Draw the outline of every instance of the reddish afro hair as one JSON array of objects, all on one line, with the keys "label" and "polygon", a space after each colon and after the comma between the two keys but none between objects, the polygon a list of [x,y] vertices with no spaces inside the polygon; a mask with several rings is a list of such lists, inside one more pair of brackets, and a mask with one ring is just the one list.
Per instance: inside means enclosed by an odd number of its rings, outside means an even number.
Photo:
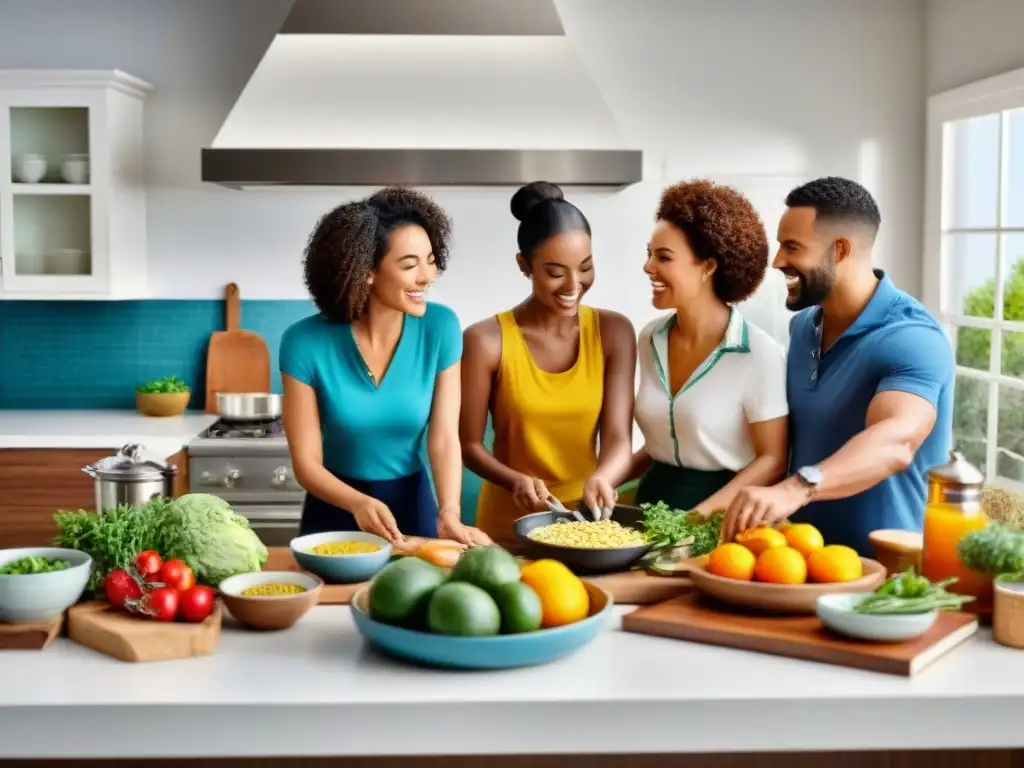
[{"label": "reddish afro hair", "polygon": [[728,186],[718,185],[707,179],[674,184],[663,191],[655,219],[670,222],[683,232],[697,259],[703,261],[713,258],[717,265],[712,278],[712,288],[719,299],[728,304],[744,301],[758,288],[767,270],[769,251],[766,231],[762,220],[747,198]]}]

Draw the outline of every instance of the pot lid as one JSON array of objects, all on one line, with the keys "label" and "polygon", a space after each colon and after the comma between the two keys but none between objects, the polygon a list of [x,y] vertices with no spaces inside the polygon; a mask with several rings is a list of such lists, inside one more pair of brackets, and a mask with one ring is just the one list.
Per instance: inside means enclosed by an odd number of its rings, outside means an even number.
[{"label": "pot lid", "polygon": [[931,468],[929,472],[930,477],[946,485],[967,486],[967,487],[984,485],[985,478],[984,474],[966,460],[962,453],[954,449],[950,451],[950,459],[948,463]]},{"label": "pot lid", "polygon": [[88,467],[98,478],[105,479],[132,481],[141,481],[162,479],[171,468],[165,463],[143,457],[144,448],[138,444],[128,444],[121,448],[116,455],[99,460]]}]

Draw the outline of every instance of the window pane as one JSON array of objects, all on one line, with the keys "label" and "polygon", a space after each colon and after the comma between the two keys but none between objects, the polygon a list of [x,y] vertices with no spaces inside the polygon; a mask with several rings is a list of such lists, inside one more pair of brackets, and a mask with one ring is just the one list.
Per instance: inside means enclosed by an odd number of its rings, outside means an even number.
[{"label": "window pane", "polygon": [[987,421],[987,413],[989,398],[989,382],[958,376],[955,381],[953,430],[954,434],[954,444],[973,465],[985,472]]},{"label": "window pane", "polygon": [[1024,390],[1003,386],[999,386],[999,405],[997,469],[997,476],[1024,482]]},{"label": "window pane", "polygon": [[947,234],[945,244],[948,269],[946,273],[948,283],[946,291],[949,311],[953,314],[959,314],[977,317],[994,318],[994,284],[997,253],[997,235],[988,233]]},{"label": "window pane", "polygon": [[1004,331],[1002,335],[1001,362],[1001,370],[1004,375],[1024,379],[1024,332]]},{"label": "window pane", "polygon": [[962,366],[985,371],[990,370],[991,330],[966,327],[957,327],[955,331],[956,335],[956,363]]},{"label": "window pane", "polygon": [[1009,129],[1008,184],[1008,194],[1005,206],[1006,219],[1003,225],[1014,227],[1024,227],[1024,109],[1016,109],[1009,113]]},{"label": "window pane", "polygon": [[[1004,276],[1003,318],[1007,320],[1024,321],[1024,233],[1009,233],[1002,235],[1003,240]],[[1024,177],[1017,182],[1024,188]]]},{"label": "window pane", "polygon": [[949,134],[953,143],[952,187],[948,192],[950,196],[950,220],[947,227],[993,227],[997,225],[997,213],[999,187],[998,174],[1000,143],[1000,113],[955,121]]}]

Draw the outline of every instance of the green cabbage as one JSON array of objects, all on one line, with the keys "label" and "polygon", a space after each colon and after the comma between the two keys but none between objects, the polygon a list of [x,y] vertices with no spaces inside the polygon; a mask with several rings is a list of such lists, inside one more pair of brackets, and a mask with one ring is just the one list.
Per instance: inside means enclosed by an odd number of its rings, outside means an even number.
[{"label": "green cabbage", "polygon": [[182,496],[175,500],[167,510],[167,523],[163,526],[164,538],[161,551],[165,558],[178,558],[189,564],[199,582],[214,585],[233,575],[259,571],[268,558],[267,548],[250,527],[248,519],[234,513],[228,503],[210,494],[195,493]]}]

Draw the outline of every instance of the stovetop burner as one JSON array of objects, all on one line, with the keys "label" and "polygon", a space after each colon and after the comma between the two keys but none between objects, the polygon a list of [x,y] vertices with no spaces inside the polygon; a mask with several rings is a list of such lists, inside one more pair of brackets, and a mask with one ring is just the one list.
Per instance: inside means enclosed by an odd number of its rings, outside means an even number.
[{"label": "stovetop burner", "polygon": [[258,438],[284,437],[283,425],[280,419],[262,422],[231,422],[222,420],[217,422],[209,428],[205,436],[209,438],[219,439]]}]

